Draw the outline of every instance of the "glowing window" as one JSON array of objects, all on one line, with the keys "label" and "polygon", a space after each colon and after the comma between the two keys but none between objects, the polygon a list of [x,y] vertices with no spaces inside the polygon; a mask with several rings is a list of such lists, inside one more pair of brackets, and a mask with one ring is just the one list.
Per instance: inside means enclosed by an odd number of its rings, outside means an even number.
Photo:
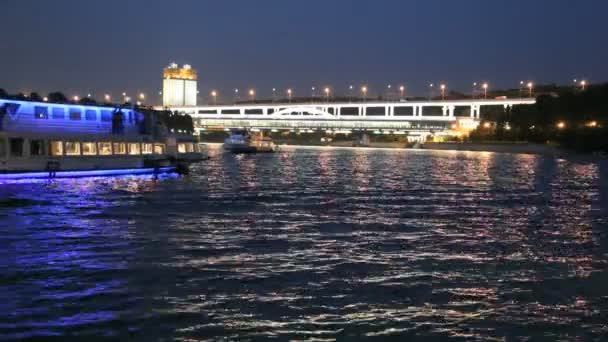
[{"label": "glowing window", "polygon": [[140,153],[140,144],[138,143],[129,143],[128,146],[128,153],[131,155],[139,155]]},{"label": "glowing window", "polygon": [[45,151],[45,147],[44,140],[30,140],[30,156],[41,156],[46,155]]},{"label": "glowing window", "polygon": [[99,141],[98,146],[99,155],[112,155],[112,143],[110,142],[100,142]]},{"label": "glowing window", "polygon": [[126,154],[126,143],[114,143],[113,146],[114,150],[114,154]]},{"label": "glowing window", "polygon": [[154,154],[164,154],[165,152],[165,145],[163,144],[155,144],[154,147]]},{"label": "glowing window", "polygon": [[178,146],[178,153],[186,153],[186,144],[182,143],[179,143]]},{"label": "glowing window", "polygon": [[51,141],[50,146],[50,151],[52,156],[62,156],[63,154],[63,142],[61,141]]},{"label": "glowing window", "polygon": [[66,142],[65,145],[65,154],[68,155],[80,155],[80,143],[78,142]]},{"label": "glowing window", "polygon": [[142,146],[142,154],[152,154],[153,152],[153,144],[149,143],[143,143]]},{"label": "glowing window", "polygon": [[83,142],[82,145],[82,154],[85,155],[96,155],[97,153],[96,143],[94,142]]}]

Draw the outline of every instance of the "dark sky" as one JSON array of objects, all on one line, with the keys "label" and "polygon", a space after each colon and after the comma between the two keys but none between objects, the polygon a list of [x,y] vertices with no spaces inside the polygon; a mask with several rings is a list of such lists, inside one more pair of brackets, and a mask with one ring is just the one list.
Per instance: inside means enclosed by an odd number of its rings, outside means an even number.
[{"label": "dark sky", "polygon": [[292,87],[297,95],[309,95],[311,86],[331,86],[336,92],[345,93],[349,84],[370,86],[370,94],[383,91],[387,84],[407,84],[409,93],[426,95],[429,82],[445,82],[449,88],[470,92],[472,81],[488,81],[493,88],[516,87],[519,80],[533,80],[537,83],[564,83],[583,77],[593,82],[608,81],[608,29],[607,25],[608,1],[604,0],[389,0],[359,1],[301,0],[216,1],[102,0],[0,0],[1,25],[0,44],[0,86],[11,92],[62,90],[68,95],[92,93],[98,97],[108,91],[115,96],[124,91],[133,94],[142,90],[157,102],[161,83],[162,68],[172,61],[192,64],[199,72],[200,98],[205,102],[210,89],[217,89],[225,100],[231,99],[233,88],[256,88],[259,97],[270,96],[272,86],[282,90]]}]

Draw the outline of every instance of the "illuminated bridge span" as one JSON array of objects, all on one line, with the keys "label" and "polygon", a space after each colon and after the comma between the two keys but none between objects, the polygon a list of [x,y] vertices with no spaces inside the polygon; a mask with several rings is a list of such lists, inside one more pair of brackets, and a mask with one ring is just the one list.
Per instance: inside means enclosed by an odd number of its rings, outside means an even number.
[{"label": "illuminated bridge span", "polygon": [[172,111],[189,114],[194,118],[195,130],[241,128],[270,129],[313,129],[338,130],[391,130],[412,133],[416,132],[425,133],[454,129],[454,123],[466,129],[472,129],[478,125],[482,106],[501,106],[505,109],[517,105],[527,105],[536,103],[534,98],[525,99],[487,99],[391,102],[334,103],[328,102],[306,103],[291,103],[251,104],[181,107],[170,107]]}]

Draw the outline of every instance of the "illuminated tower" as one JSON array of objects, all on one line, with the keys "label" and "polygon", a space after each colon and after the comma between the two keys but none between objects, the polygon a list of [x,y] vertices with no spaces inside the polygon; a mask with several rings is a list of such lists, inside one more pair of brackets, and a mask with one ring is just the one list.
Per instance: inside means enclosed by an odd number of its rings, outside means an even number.
[{"label": "illuminated tower", "polygon": [[196,106],[197,102],[197,74],[196,70],[192,69],[190,65],[186,64],[181,68],[175,63],[171,63],[163,72],[163,106],[167,107],[184,106]]}]

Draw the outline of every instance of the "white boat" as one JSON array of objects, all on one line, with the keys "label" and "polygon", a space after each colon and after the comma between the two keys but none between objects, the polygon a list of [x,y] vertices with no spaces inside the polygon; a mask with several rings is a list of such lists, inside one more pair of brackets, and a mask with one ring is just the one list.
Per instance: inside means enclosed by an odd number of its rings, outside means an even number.
[{"label": "white boat", "polygon": [[262,133],[258,134],[252,134],[245,130],[232,130],[229,138],[225,139],[224,144],[224,149],[233,153],[264,153],[276,151],[276,146],[270,137],[264,137]]},{"label": "white boat", "polygon": [[0,179],[94,176],[106,175],[173,172],[184,168],[188,163],[202,158],[193,136],[170,134],[167,129],[152,112],[142,113],[132,108],[121,108],[0,99]]}]

